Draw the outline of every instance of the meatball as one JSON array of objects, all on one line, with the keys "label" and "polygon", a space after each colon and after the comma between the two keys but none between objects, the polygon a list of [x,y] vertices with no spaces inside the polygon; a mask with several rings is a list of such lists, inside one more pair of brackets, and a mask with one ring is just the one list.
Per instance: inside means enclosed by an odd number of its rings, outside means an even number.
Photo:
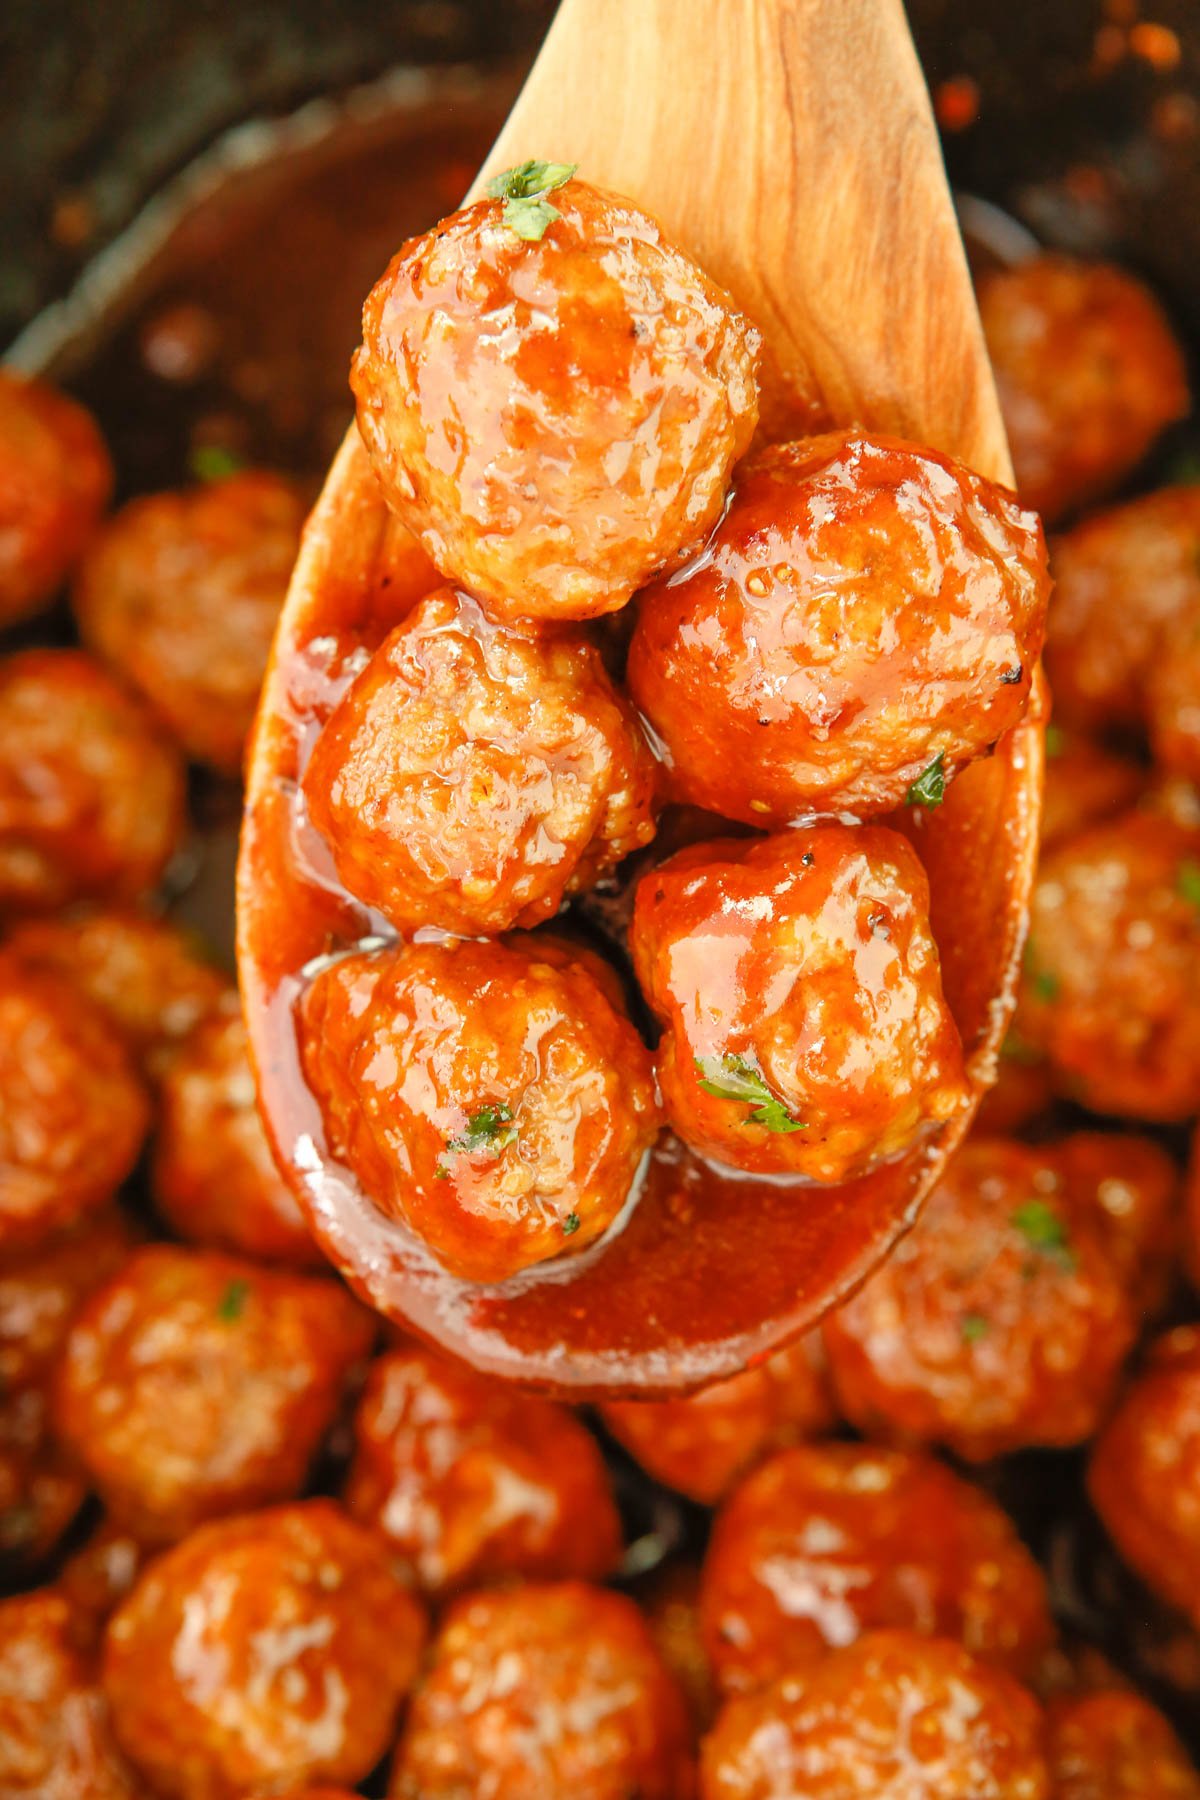
[{"label": "meatball", "polygon": [[433,1645],[431,1664],[415,1695],[395,1761],[389,1793],[393,1800],[460,1800],[461,1795],[485,1795],[495,1800],[627,1800],[688,1800],[692,1787],[686,1707],[635,1605],[624,1596],[580,1583],[538,1585],[464,1598],[452,1606]]},{"label": "meatball", "polygon": [[149,1101],[124,1049],[101,1016],[65,981],[44,971],[27,968],[11,955],[0,954],[0,1248],[5,1254],[43,1241],[111,1197],[133,1167],[150,1123]]},{"label": "meatball", "polygon": [[160,493],[132,500],[108,523],[82,561],[73,586],[73,604],[83,640],[148,701],[189,755],[230,775],[238,775],[275,628],[298,548],[307,504],[295,483],[272,473],[248,471],[181,492]]},{"label": "meatball", "polygon": [[105,1701],[86,1662],[73,1643],[70,1610],[62,1595],[44,1588],[0,1602],[0,1794],[7,1800],[144,1800],[143,1791],[124,1762],[112,1738]]},{"label": "meatball", "polygon": [[690,1563],[669,1563],[659,1569],[639,1594],[639,1601],[654,1640],[665,1663],[683,1691],[697,1735],[707,1729],[714,1719],[717,1706],[711,1665],[701,1635],[699,1611],[699,1567]]},{"label": "meatball", "polygon": [[1088,1473],[1088,1488],[1095,1508],[1122,1557],[1154,1590],[1200,1628],[1200,1325],[1177,1327],[1155,1342],[1144,1367],[1096,1442]]},{"label": "meatball", "polygon": [[56,1583],[71,1607],[74,1636],[81,1642],[98,1648],[109,1616],[131,1591],[152,1551],[132,1532],[104,1516],[83,1543],[63,1563]]},{"label": "meatball", "polygon": [[621,1528],[604,1463],[595,1440],[567,1408],[523,1392],[415,1345],[391,1351],[373,1365],[354,1423],[355,1450],[343,1497],[351,1515],[383,1532],[418,1589],[435,1596],[500,1576],[604,1578],[620,1556]]},{"label": "meatball", "polygon": [[786,1676],[764,1692],[730,1702],[703,1748],[701,1791],[704,1800],[859,1800],[1048,1800],[1052,1788],[1043,1749],[1043,1721],[1036,1701],[1007,1674],[984,1665],[955,1644],[899,1630],[876,1632],[837,1652],[812,1671]]},{"label": "meatball", "polygon": [[58,1355],[75,1312],[86,1297],[127,1263],[137,1237],[128,1219],[114,1206],[85,1218],[50,1241],[19,1254],[6,1254],[0,1272],[0,1394],[10,1395],[45,1378]]},{"label": "meatball", "polygon": [[1007,1135],[1020,1130],[1050,1108],[1054,1099],[1050,1068],[1044,1057],[1025,1043],[1017,1032],[1010,1031],[1001,1046],[994,1084],[983,1093],[972,1130],[981,1135]]},{"label": "meatball", "polygon": [[719,841],[683,851],[642,878],[635,901],[631,946],[643,992],[665,1027],[656,1063],[669,1122],[692,1147],[738,1169],[798,1174],[826,1184],[846,1180],[905,1150],[962,1107],[966,1094],[960,1039],[942,994],[937,951],[928,924],[928,882],[913,848],[897,834],[883,827],[856,828],[830,823],[752,842]]},{"label": "meatball", "polygon": [[1130,812],[1058,844],[1043,857],[1034,890],[1017,1022],[1022,1039],[1050,1059],[1059,1090],[1094,1110],[1154,1121],[1182,1120],[1200,1110],[1200,834],[1151,813]]},{"label": "meatball", "polygon": [[403,246],[366,300],[362,344],[351,365],[359,428],[387,498],[444,576],[471,591],[498,618],[579,619],[614,611],[659,570],[675,567],[703,542],[722,509],[731,468],[748,447],[757,423],[757,333],[694,263],[662,239],[657,223],[628,202],[572,180],[554,190],[555,217],[534,241],[513,229],[511,205],[489,198],[467,207]]},{"label": "meatball", "polygon": [[1041,255],[1012,268],[992,268],[979,280],[978,302],[1022,500],[1052,522],[1111,491],[1138,464],[1164,428],[1187,412],[1189,400],[1183,355],[1158,304],[1141,282],[1111,265],[1084,262],[1059,255]]},{"label": "meatball", "polygon": [[314,1500],[208,1525],[152,1562],[109,1623],[104,1643],[103,1677],[116,1735],[125,1753],[164,1800],[223,1800],[323,1780],[353,1785],[369,1772],[391,1742],[400,1705],[416,1674],[424,1634],[421,1610],[391,1568],[385,1547],[328,1500]]},{"label": "meatball", "polygon": [[1094,1432],[1107,1408],[1135,1333],[1135,1309],[1091,1207],[1072,1203],[1040,1152],[1012,1141],[974,1139],[956,1156],[928,1199],[915,1227],[859,1292],[827,1318],[823,1329],[838,1400],[848,1419],[868,1435],[944,1445],[968,1461],[981,1461],[1031,1446],[1064,1446],[1082,1442]]},{"label": "meatball", "polygon": [[73,981],[83,994],[108,1017],[129,1044],[148,1075],[160,1074],[167,1054],[202,1017],[214,1010],[228,983],[186,932],[164,919],[137,911],[112,909],[24,921],[9,935],[8,948],[24,962],[50,969]]},{"label": "meatball", "polygon": [[928,1456],[848,1443],[827,1443],[786,1450],[749,1475],[718,1514],[701,1579],[701,1617],[704,1636],[723,1693],[747,1691],[817,1662],[828,1649],[850,1644],[866,1630],[892,1626],[956,1638],[972,1653],[1024,1676],[1054,1639],[1041,1572],[994,1501]]},{"label": "meatball", "polygon": [[84,408],[46,384],[0,368],[0,629],[38,610],[54,596],[96,526],[112,492],[112,463],[94,419]]},{"label": "meatball", "polygon": [[578,1250],[598,1237],[620,1212],[659,1123],[650,1056],[630,1023],[617,1011],[586,965],[543,953],[537,936],[500,943],[443,941],[342,958],[318,975],[304,996],[299,1023],[307,1080],[322,1105],[331,1145],[384,1214],[405,1220],[449,1270],[472,1281],[496,1281],[547,1257]]},{"label": "meatball", "polygon": [[1046,666],[1054,690],[1056,716],[1084,731],[1136,730],[1147,722],[1147,687],[1163,660],[1165,636],[1173,626],[1200,621],[1200,485],[1164,489],[1093,516],[1055,540],[1052,551],[1055,588],[1047,625]]},{"label": "meatball", "polygon": [[537,923],[556,913],[566,893],[588,885],[653,835],[654,762],[632,712],[612,686],[595,646],[571,635],[535,640],[489,622],[470,598],[443,587],[423,601],[385,641],[339,703],[318,739],[303,782],[310,817],[329,845],[346,888],[405,930],[427,925],[478,936]]},{"label": "meatball", "polygon": [[83,898],[129,899],[155,885],[179,841],[184,815],[184,771],[176,750],[166,741],[145,709],[84,653],[71,650],[29,650],[0,661],[0,912],[49,911]]},{"label": "meatball", "polygon": [[1049,1756],[1056,1800],[1200,1800],[1200,1776],[1167,1720],[1155,1707],[1135,1693],[1109,1690],[1052,1702],[1048,1710]]},{"label": "meatball", "polygon": [[1045,788],[1041,824],[1041,842],[1043,849],[1129,808],[1140,799],[1145,783],[1145,770],[1128,758],[1111,752],[1085,736],[1051,725],[1046,732]]},{"label": "meatball", "polygon": [[1193,782],[1200,781],[1200,602],[1192,613],[1168,626],[1147,678],[1147,701],[1150,735],[1155,756],[1161,766]]},{"label": "meatball", "polygon": [[812,1334],[739,1374],[689,1397],[677,1400],[610,1402],[599,1408],[605,1426],[654,1478],[704,1505],[715,1505],[744,1474],[773,1451],[828,1431],[837,1423],[819,1335]]},{"label": "meatball", "polygon": [[333,1420],[349,1377],[370,1351],[375,1323],[339,1283],[259,1268],[221,1255],[158,1245],[138,1250],[119,1273],[84,1302],[68,1335],[57,1377],[57,1428],[91,1478],[114,1518],[149,1542],[171,1542],[204,1520],[297,1494]]},{"label": "meatball", "polygon": [[935,451],[850,431],[771,448],[750,465],[704,556],[689,573],[658,582],[641,596],[628,662],[629,688],[660,742],[675,797],[752,825],[778,829],[814,813],[877,816],[920,796],[923,777],[937,789],[1022,719],[1042,640],[1049,583],[1041,525],[1004,491]]},{"label": "meatball", "polygon": [[0,1394],[0,1577],[23,1576],[55,1549],[83,1505],[88,1490],[76,1467],[49,1434],[49,1404],[43,1384],[24,1387],[14,1394]]},{"label": "meatball", "polygon": [[1180,1173],[1172,1157],[1154,1141],[1131,1133],[1075,1132],[1045,1152],[1059,1176],[1070,1205],[1085,1210],[1099,1230],[1108,1255],[1140,1315],[1154,1312],[1167,1297],[1178,1256],[1181,1227],[1179,1212]]},{"label": "meatball", "polygon": [[162,1066],[159,1122],[151,1169],[151,1186],[158,1210],[180,1236],[196,1244],[300,1268],[325,1266],[293,1196],[276,1167],[257,1108],[255,1084],[238,997],[228,990],[221,1005],[191,1031]]}]

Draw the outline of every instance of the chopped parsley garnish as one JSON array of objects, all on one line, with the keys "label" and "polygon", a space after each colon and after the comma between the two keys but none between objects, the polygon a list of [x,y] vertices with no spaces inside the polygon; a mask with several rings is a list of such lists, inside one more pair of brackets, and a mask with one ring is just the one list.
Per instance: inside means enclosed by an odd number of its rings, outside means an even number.
[{"label": "chopped parsley garnish", "polygon": [[577,1213],[571,1212],[562,1223],[562,1231],[565,1236],[573,1235],[580,1227],[581,1222]]},{"label": "chopped parsley garnish", "polygon": [[932,809],[940,805],[945,795],[946,783],[943,753],[939,754],[909,787],[906,798],[909,805]]},{"label": "chopped parsley garnish", "polygon": [[202,482],[213,482],[225,479],[239,472],[246,467],[245,459],[228,447],[214,444],[200,444],[192,448],[188,458],[189,472],[195,480]]},{"label": "chopped parsley garnish", "polygon": [[[468,1117],[467,1128],[463,1133],[446,1141],[445,1148],[451,1155],[472,1154],[483,1151],[495,1157],[508,1146],[517,1141],[519,1133],[511,1107],[505,1101],[482,1106]],[[440,1162],[435,1171],[436,1178],[448,1179],[451,1171]]]},{"label": "chopped parsley garnish", "polygon": [[528,160],[491,179],[485,188],[489,197],[505,201],[502,218],[504,225],[525,241],[540,241],[548,226],[563,216],[544,196],[564,185],[575,173],[578,165]]},{"label": "chopped parsley garnish", "polygon": [[228,1283],[217,1304],[217,1315],[222,1321],[233,1322],[242,1316],[251,1285],[245,1279],[235,1278]]},{"label": "chopped parsley garnish", "polygon": [[1061,727],[1054,724],[1048,724],[1045,729],[1044,737],[1045,753],[1047,758],[1052,760],[1061,756],[1065,748],[1066,743],[1065,734]]},{"label": "chopped parsley garnish", "polygon": [[971,1344],[978,1342],[987,1336],[990,1330],[990,1322],[984,1315],[977,1313],[968,1313],[962,1317],[960,1325],[961,1336],[964,1342]]},{"label": "chopped parsley garnish", "polygon": [[760,1070],[751,1060],[735,1054],[728,1053],[715,1057],[695,1057],[694,1062],[700,1078],[698,1084],[702,1090],[713,1097],[749,1105],[752,1109],[746,1122],[760,1125],[773,1132],[788,1133],[808,1128],[804,1122],[796,1119],[770,1090]]},{"label": "chopped parsley garnish", "polygon": [[1176,880],[1176,888],[1179,895],[1200,913],[1200,862],[1193,859],[1187,859],[1180,864]]},{"label": "chopped parsley garnish", "polygon": [[1066,1270],[1074,1269],[1075,1259],[1066,1225],[1058,1213],[1044,1201],[1032,1198],[1016,1208],[1010,1216],[1011,1222],[1033,1250],[1057,1262]]}]

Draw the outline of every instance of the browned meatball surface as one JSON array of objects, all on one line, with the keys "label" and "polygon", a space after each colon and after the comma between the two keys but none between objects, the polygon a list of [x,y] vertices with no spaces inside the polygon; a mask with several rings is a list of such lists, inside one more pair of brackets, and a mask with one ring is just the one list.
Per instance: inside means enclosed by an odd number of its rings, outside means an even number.
[{"label": "browned meatball surface", "polygon": [[85,1468],[114,1518],[148,1541],[172,1542],[206,1519],[297,1494],[336,1412],[348,1378],[369,1353],[375,1323],[338,1282],[272,1271],[226,1256],[158,1245],[142,1249],[82,1306],[70,1330],[57,1378],[56,1417],[59,1432]]},{"label": "browned meatball surface", "polygon": [[219,1006],[200,1022],[162,1063],[159,1119],[151,1170],[152,1191],[158,1210],[180,1236],[199,1245],[300,1268],[325,1266],[293,1196],[276,1167],[257,1108],[255,1082],[248,1055],[246,1033],[237,996],[227,989]]},{"label": "browned meatball surface", "polygon": [[134,499],[115,515],[86,555],[74,582],[73,603],[83,639],[147,700],[190,756],[230,774],[239,773],[277,619],[297,552],[306,503],[296,483],[272,473],[249,471],[180,492],[168,492]]},{"label": "browned meatball surface", "polygon": [[630,943],[643,993],[665,1025],[656,1065],[670,1123],[692,1147],[738,1169],[799,1174],[820,1182],[841,1182],[906,1149],[960,1107],[965,1096],[961,1044],[942,994],[938,954],[928,923],[928,882],[908,841],[883,827],[856,828],[830,823],[755,841],[724,840],[687,849],[648,873],[638,885]]},{"label": "browned meatball surface", "polygon": [[1102,1236],[1109,1257],[1140,1314],[1153,1313],[1165,1299],[1176,1270],[1183,1226],[1180,1202],[1180,1169],[1171,1155],[1152,1139],[1134,1133],[1077,1131],[1044,1149],[1047,1166],[1060,1182],[1067,1202],[1092,1220]]},{"label": "browned meatball surface", "polygon": [[13,955],[0,952],[0,1245],[6,1253],[41,1242],[111,1197],[134,1166],[150,1122],[149,1099],[124,1048],[102,1016],[69,983],[45,971],[29,968]]},{"label": "browned meatball surface", "polygon": [[413,1699],[394,1765],[389,1792],[393,1800],[453,1800],[484,1794],[491,1800],[641,1800],[689,1800],[693,1790],[686,1708],[634,1603],[622,1595],[574,1582],[467,1597],[452,1606],[434,1643],[429,1668]]},{"label": "browned meatball surface", "polygon": [[1175,1328],[1155,1343],[1143,1368],[1096,1443],[1088,1474],[1088,1487],[1094,1505],[1122,1557],[1158,1593],[1200,1628],[1200,1325]]},{"label": "browned meatball surface", "polygon": [[150,1556],[158,1549],[146,1546],[134,1532],[104,1516],[87,1537],[62,1563],[56,1585],[71,1607],[73,1633],[78,1642],[98,1648],[110,1613],[127,1597]]},{"label": "browned meatball surface", "polygon": [[401,1702],[416,1674],[424,1632],[421,1610],[391,1569],[384,1545],[325,1499],[209,1524],[153,1562],[111,1620],[105,1637],[103,1677],[116,1735],[123,1750],[163,1800],[232,1800],[316,1781],[354,1785],[373,1768],[391,1742]]},{"label": "browned meatball surface", "polygon": [[362,345],[351,368],[360,430],[388,499],[444,576],[474,593],[499,618],[587,618],[617,609],[652,576],[700,546],[721,512],[731,468],[748,447],[757,423],[757,334],[718,287],[662,237],[655,221],[626,201],[574,180],[552,194],[558,216],[534,242],[511,229],[502,200],[479,200],[403,246],[365,302]]},{"label": "browned meatball surface", "polygon": [[0,368],[0,628],[31,614],[51,600],[95,529],[111,493],[113,478],[111,461],[95,421],[85,409],[45,383]]},{"label": "browned meatball surface", "polygon": [[381,1211],[408,1222],[447,1268],[472,1280],[491,1281],[594,1241],[620,1212],[659,1122],[649,1053],[583,961],[573,962],[535,936],[494,943],[444,941],[343,958],[318,975],[301,1002],[300,1029],[307,1079],[322,1105],[330,1142]]},{"label": "browned meatball surface", "polygon": [[1148,812],[1129,812],[1061,842],[1043,856],[1034,890],[1017,1022],[1022,1039],[1049,1058],[1060,1091],[1097,1111],[1153,1121],[1183,1120],[1200,1110],[1200,833]]},{"label": "browned meatball surface", "polygon": [[1155,757],[1162,767],[1192,782],[1200,781],[1200,603],[1193,612],[1167,626],[1147,679],[1147,703],[1150,735]]},{"label": "browned meatball surface", "polygon": [[40,1381],[52,1366],[79,1305],[94,1289],[114,1275],[127,1261],[138,1238],[131,1222],[117,1207],[106,1207],[31,1249],[6,1254],[0,1267],[0,1394],[14,1394],[23,1387]]},{"label": "browned meatball surface", "polygon": [[150,1800],[113,1743],[106,1704],[87,1665],[72,1642],[70,1610],[65,1600],[51,1589],[43,1589],[0,1602],[0,1795],[5,1800]]},{"label": "browned meatball surface", "polygon": [[192,937],[166,919],[131,909],[77,911],[51,918],[25,920],[10,933],[5,946],[25,962],[55,971],[73,982],[90,1002],[106,1014],[129,1044],[148,1075],[160,1074],[167,1054],[219,1001],[229,985]]},{"label": "browned meatball surface", "polygon": [[873,1633],[808,1672],[785,1677],[763,1692],[728,1704],[703,1749],[701,1791],[704,1800],[884,1800],[1048,1800],[1053,1790],[1043,1750],[1043,1723],[1037,1702],[1008,1675],[982,1664],[955,1644],[902,1631]]},{"label": "browned meatball surface", "polygon": [[417,1588],[434,1596],[502,1576],[602,1578],[612,1571],[620,1555],[621,1528],[604,1462],[594,1438],[567,1408],[498,1382],[419,1346],[392,1350],[372,1365],[354,1424],[354,1455],[343,1496],[351,1515],[383,1532]]},{"label": "browned meatball surface", "polygon": [[892,439],[849,432],[813,438],[763,452],[740,479],[732,503],[694,571],[660,582],[641,595],[628,666],[629,687],[661,746],[675,797],[759,827],[782,827],[813,813],[876,816],[896,808],[929,770],[942,783],[1021,720],[1042,639],[1049,585],[1041,526],[1008,493],[940,454]]},{"label": "browned meatball surface", "polygon": [[1040,1151],[1014,1142],[974,1138],[953,1159],[910,1233],[860,1291],[825,1320],[824,1334],[838,1400],[848,1419],[869,1436],[945,1446],[969,1461],[982,1461],[1026,1447],[1077,1444],[1093,1434],[1105,1413],[1135,1333],[1135,1307],[1092,1207],[1070,1201],[1052,1164]]},{"label": "browned meatball surface", "polygon": [[1187,412],[1189,400],[1183,354],[1156,300],[1140,281],[1115,266],[1043,254],[1014,267],[990,269],[978,283],[978,301],[1022,499],[1052,522],[1112,490],[1141,460],[1163,429]]},{"label": "browned meatball surface", "polygon": [[655,1479],[705,1505],[715,1505],[738,1479],[770,1453],[831,1430],[837,1420],[819,1334],[814,1333],[735,1376],[691,1396],[675,1400],[608,1402],[599,1409],[605,1426]]},{"label": "browned meatball surface", "polygon": [[867,1630],[894,1626],[958,1639],[974,1654],[1023,1676],[1054,1638],[1041,1573],[1002,1509],[980,1491],[928,1456],[846,1442],[794,1447],[761,1466],[736,1489],[718,1515],[702,1574],[700,1619],[722,1692],[745,1692],[818,1662],[828,1649],[848,1645]]},{"label": "browned meatball surface", "polygon": [[184,772],[180,759],[143,706],[82,651],[33,649],[0,660],[0,913],[47,911],[84,898],[132,899],[157,883],[178,842],[183,822]]},{"label": "browned meatball surface", "polygon": [[632,711],[612,686],[595,646],[574,635],[535,640],[489,622],[470,598],[443,587],[423,601],[376,652],[338,705],[318,739],[303,782],[309,815],[330,846],[341,880],[352,893],[404,929],[428,925],[480,935],[538,923],[556,913],[565,895],[592,882],[653,836],[654,762]]},{"label": "browned meatball surface", "polygon": [[1168,1722],[1155,1707],[1135,1693],[1109,1690],[1053,1701],[1048,1708],[1049,1756],[1056,1800],[1200,1800],[1200,1775]]},{"label": "browned meatball surface", "polygon": [[1089,731],[1136,728],[1146,724],[1149,683],[1163,662],[1164,637],[1173,626],[1200,623],[1200,485],[1167,488],[1094,515],[1053,541],[1052,558],[1055,586],[1047,627],[1046,664],[1054,693],[1056,713],[1067,723]]}]

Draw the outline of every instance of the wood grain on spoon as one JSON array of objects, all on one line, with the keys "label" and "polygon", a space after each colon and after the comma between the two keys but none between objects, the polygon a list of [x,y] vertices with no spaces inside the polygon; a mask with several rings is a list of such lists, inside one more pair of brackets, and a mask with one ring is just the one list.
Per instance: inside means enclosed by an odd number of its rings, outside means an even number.
[{"label": "wood grain on spoon", "polygon": [[[894,432],[954,454],[992,479],[1012,481],[1003,428],[928,99],[899,0],[564,0],[538,61],[477,181],[532,156],[577,162],[586,180],[628,194],[733,294],[766,339],[764,422],[771,436],[798,435],[818,419]],[[711,1382],[794,1336],[859,1281],[910,1223],[917,1204],[970,1122],[967,1111],[907,1159],[846,1188],[817,1191],[785,1227],[773,1191],[747,1203],[743,1220],[728,1196],[683,1217],[648,1197],[621,1237],[561,1266],[547,1285],[456,1293],[395,1241],[395,1230],[334,1178],[312,1177],[312,1104],[301,1104],[286,979],[337,935],[339,903],[311,888],[300,904],[292,796],[307,730],[302,675],[308,645],[334,623],[374,618],[385,568],[392,619],[426,576],[423,559],[387,512],[355,430],[350,430],[311,521],[279,630],[252,751],[239,879],[239,949],[244,997],[270,1131],[328,1252],[371,1301],[483,1366],[575,1394],[662,1393]],[[946,990],[976,1083],[988,1081],[1012,1006],[1036,850],[1041,771],[1040,731],[1031,721],[956,779],[939,811],[922,815],[917,839],[929,873]],[[788,1232],[789,1255],[771,1255]]]}]

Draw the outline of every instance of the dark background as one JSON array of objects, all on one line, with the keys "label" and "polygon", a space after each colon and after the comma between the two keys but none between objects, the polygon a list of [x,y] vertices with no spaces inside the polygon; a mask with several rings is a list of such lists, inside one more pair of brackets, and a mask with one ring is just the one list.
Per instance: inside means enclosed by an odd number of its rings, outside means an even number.
[{"label": "dark background", "polygon": [[[44,305],[67,290],[84,262],[128,222],[150,194],[234,121],[287,112],[307,98],[368,80],[395,65],[529,59],[555,8],[550,0],[128,0],[4,0],[0,7],[0,347]],[[1116,255],[1149,273],[1185,323],[1200,332],[1200,0],[910,0],[910,17],[943,118],[948,160],[955,183],[1004,203],[1051,242]]]}]

